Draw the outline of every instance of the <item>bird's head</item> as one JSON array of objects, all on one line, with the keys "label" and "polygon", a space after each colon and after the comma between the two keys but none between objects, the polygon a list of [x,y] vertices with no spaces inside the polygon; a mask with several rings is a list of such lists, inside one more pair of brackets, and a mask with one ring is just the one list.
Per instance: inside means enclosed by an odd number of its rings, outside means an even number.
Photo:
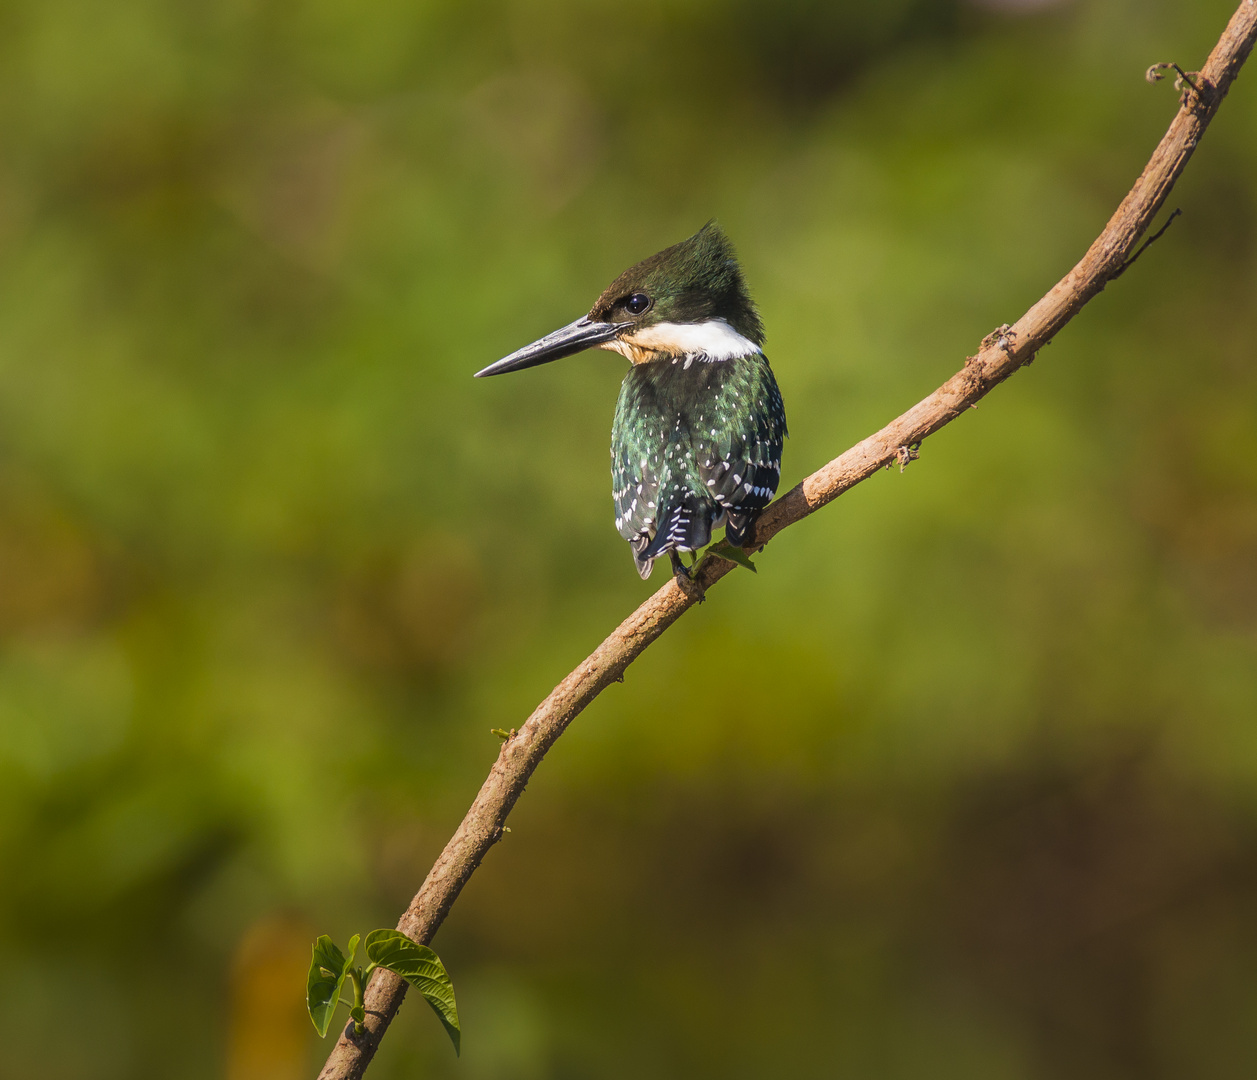
[{"label": "bird's head", "polygon": [[761,348],[764,336],[761,320],[751,299],[729,240],[715,222],[710,222],[694,235],[648,258],[622,273],[600,296],[587,315],[477,372],[477,377],[500,374],[546,363],[594,347],[618,351],[636,364],[682,355],[701,354],[714,361],[752,354]]}]

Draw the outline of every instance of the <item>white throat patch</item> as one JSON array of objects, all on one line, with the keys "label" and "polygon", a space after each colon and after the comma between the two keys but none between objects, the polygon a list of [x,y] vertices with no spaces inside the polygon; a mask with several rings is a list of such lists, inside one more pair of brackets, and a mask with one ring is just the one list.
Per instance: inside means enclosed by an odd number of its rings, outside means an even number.
[{"label": "white throat patch", "polygon": [[699,357],[709,361],[723,361],[752,355],[761,351],[757,345],[737,332],[724,319],[714,319],[699,323],[687,324],[663,322],[603,344],[603,348],[620,352],[634,363],[642,363],[661,355]]}]

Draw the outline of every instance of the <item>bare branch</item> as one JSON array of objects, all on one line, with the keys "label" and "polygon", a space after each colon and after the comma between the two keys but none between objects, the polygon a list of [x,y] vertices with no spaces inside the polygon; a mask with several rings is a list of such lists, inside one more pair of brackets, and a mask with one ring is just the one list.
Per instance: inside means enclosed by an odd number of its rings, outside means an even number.
[{"label": "bare branch", "polygon": [[[960,415],[1034,357],[1096,295],[1123,271],[1184,168],[1257,40],[1257,2],[1243,0],[1194,83],[1186,78],[1181,108],[1134,186],[1080,262],[1016,323],[985,337],[978,352],[941,387],[882,429],[824,466],[767,508],[756,525],[753,545],[759,546],[886,466],[910,462],[921,442]],[[693,582],[684,590],[671,579],[612,632],[600,646],[550,693],[518,731],[510,734],[473,804],[396,927],[421,944],[430,942],[462,889],[493,844],[503,836],[506,818],[544,755],[573,719],[611,683],[621,681],[626,668],[719,579],[735,568],[731,562],[709,555],[696,568]],[[357,1041],[342,1033],[320,1076],[320,1080],[354,1080],[362,1076],[405,993],[405,982],[388,971],[377,970],[367,991],[368,1020],[365,1032]]]}]

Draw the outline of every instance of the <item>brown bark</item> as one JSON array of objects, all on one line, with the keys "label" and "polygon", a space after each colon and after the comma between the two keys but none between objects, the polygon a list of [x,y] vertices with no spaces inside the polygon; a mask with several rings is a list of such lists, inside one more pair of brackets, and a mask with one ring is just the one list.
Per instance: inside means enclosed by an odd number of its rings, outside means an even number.
[{"label": "brown bark", "polygon": [[[759,546],[887,465],[910,460],[920,442],[975,405],[988,392],[1034,358],[1083,306],[1126,268],[1257,40],[1257,0],[1243,0],[1192,87],[1182,89],[1181,107],[1138,180],[1081,261],[1012,327],[1005,327],[985,338],[978,352],[940,388],[880,430],[822,467],[767,508],[757,524],[754,541]],[[545,753],[577,715],[612,682],[620,681],[626,668],[705,592],[735,566],[709,555],[696,570],[694,585],[684,590],[672,579],[647,600],[552,691],[502,749],[473,804],[396,926],[419,943],[430,942],[461,890],[501,834],[507,817]],[[320,1080],[354,1080],[362,1076],[405,993],[406,983],[387,971],[377,970],[366,993],[368,1020],[365,1034],[355,1041],[342,1034],[320,1075]]]}]

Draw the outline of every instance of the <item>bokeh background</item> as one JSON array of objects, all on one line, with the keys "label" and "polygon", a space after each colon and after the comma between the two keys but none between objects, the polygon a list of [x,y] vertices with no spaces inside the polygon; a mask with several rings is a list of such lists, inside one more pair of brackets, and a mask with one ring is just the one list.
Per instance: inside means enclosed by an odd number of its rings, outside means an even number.
[{"label": "bokeh background", "polygon": [[[648,592],[613,526],[606,445],[622,360],[600,352],[487,383],[471,372],[583,312],[615,273],[717,217],[734,239],[761,307],[790,418],[789,485],[935,388],[996,324],[1015,319],[1080,256],[1134,179],[1176,108],[1175,91],[1142,78],[1152,61],[1199,67],[1234,6],[1230,0],[891,0],[442,2],[15,0],[0,12],[0,1003],[3,1077],[288,1079],[312,1075],[326,1052],[302,1012],[310,940],[392,925],[471,799],[510,728]],[[875,478],[770,545],[755,576],[735,572],[582,717],[552,752],[435,942],[455,978],[465,1031],[461,1061],[422,1002],[409,1001],[370,1072],[375,1077],[1240,1078],[1257,1069],[1257,74],[1244,73],[1173,198],[1184,217],[1020,375],[924,447],[920,463]]]}]

